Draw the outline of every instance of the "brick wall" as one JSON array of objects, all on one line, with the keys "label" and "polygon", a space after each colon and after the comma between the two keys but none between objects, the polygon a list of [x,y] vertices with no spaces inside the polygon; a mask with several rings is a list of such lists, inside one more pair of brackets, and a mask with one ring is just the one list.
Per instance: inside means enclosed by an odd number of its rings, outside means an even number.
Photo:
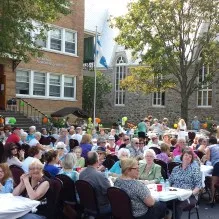
[{"label": "brick wall", "polygon": [[[45,113],[49,114],[64,107],[70,107],[68,106],[77,107],[82,107],[82,100],[83,68],[83,53],[84,31],[84,0],[76,1],[71,5],[73,11],[70,15],[60,17],[54,24],[60,27],[71,29],[77,31],[77,40],[78,38],[77,47],[77,57],[51,52],[44,51],[44,56],[41,58],[33,58],[27,63],[21,62],[17,67],[17,69],[22,69],[33,70],[41,72],[59,73],[67,75],[76,76],[76,101],[56,100],[38,99],[28,98],[27,101],[40,110]],[[6,82],[6,100],[16,95],[15,86],[16,88],[16,73],[12,71],[12,66],[11,61],[5,66]]]}]

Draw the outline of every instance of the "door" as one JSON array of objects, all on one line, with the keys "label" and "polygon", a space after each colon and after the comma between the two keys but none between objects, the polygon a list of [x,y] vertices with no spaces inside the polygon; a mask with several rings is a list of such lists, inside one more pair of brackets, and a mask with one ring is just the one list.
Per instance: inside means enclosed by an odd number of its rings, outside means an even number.
[{"label": "door", "polygon": [[4,65],[0,64],[0,109],[5,109],[6,104],[5,95],[5,82],[6,82],[5,78],[6,78],[4,74]]}]

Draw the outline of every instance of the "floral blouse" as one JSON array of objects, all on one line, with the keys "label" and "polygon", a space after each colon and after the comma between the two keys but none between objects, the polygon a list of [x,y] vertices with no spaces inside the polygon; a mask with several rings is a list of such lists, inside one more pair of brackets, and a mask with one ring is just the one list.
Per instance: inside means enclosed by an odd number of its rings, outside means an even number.
[{"label": "floral blouse", "polygon": [[189,189],[193,190],[195,188],[202,188],[202,182],[201,173],[199,167],[198,167],[191,165],[190,165],[185,169],[182,168],[182,165],[181,165],[174,168],[169,178],[169,183],[170,181],[171,186],[184,189]]}]

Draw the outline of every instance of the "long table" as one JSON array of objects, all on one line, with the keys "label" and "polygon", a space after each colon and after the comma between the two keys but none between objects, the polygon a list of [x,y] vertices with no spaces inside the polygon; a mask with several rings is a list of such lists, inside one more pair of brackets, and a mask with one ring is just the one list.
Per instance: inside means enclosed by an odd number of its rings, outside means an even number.
[{"label": "long table", "polygon": [[202,165],[201,164],[200,169],[202,176],[202,183],[203,189],[205,186],[205,177],[207,176],[211,176],[212,175],[213,167],[213,166]]},{"label": "long table", "polygon": [[0,194],[0,219],[4,219],[6,218],[11,219],[15,219],[20,217],[28,213],[37,207],[40,203],[39,201],[31,200],[31,199],[19,196],[14,196],[10,193],[6,193],[8,194]]}]

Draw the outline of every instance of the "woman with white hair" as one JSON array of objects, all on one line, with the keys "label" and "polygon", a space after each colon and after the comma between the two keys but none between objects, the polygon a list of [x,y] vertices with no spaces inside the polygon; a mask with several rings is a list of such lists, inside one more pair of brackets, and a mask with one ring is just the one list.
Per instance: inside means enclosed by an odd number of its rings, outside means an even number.
[{"label": "woman with white hair", "polygon": [[109,171],[110,172],[112,176],[118,176],[122,174],[121,169],[121,160],[125,158],[129,158],[130,156],[130,152],[129,150],[125,148],[121,148],[118,152],[117,157],[118,155],[119,161],[116,162]]},{"label": "woman with white hair", "polygon": [[56,148],[58,152],[58,156],[60,161],[62,161],[64,159],[64,155],[67,153],[66,146],[64,143],[65,142],[59,142],[56,144]]},{"label": "woman with white hair", "polygon": [[34,137],[29,143],[30,148],[31,147],[36,146],[41,150],[45,151],[45,149],[43,145],[39,143],[39,142],[41,138],[41,133],[39,132],[35,132]]},{"label": "woman with white hair", "polygon": [[148,149],[144,151],[144,154],[145,162],[140,163],[139,170],[139,179],[144,181],[145,184],[158,183],[159,183],[161,176],[161,166],[157,164],[154,163],[154,159],[156,158],[156,154],[155,154],[154,150],[150,149]]},{"label": "woman with white hair", "polygon": [[74,171],[73,168],[76,162],[76,157],[75,153],[69,153],[65,155],[63,160],[62,161],[61,166],[62,164],[62,169],[59,174],[63,174],[68,176],[69,177],[75,182],[79,179],[79,175],[78,172]]}]

